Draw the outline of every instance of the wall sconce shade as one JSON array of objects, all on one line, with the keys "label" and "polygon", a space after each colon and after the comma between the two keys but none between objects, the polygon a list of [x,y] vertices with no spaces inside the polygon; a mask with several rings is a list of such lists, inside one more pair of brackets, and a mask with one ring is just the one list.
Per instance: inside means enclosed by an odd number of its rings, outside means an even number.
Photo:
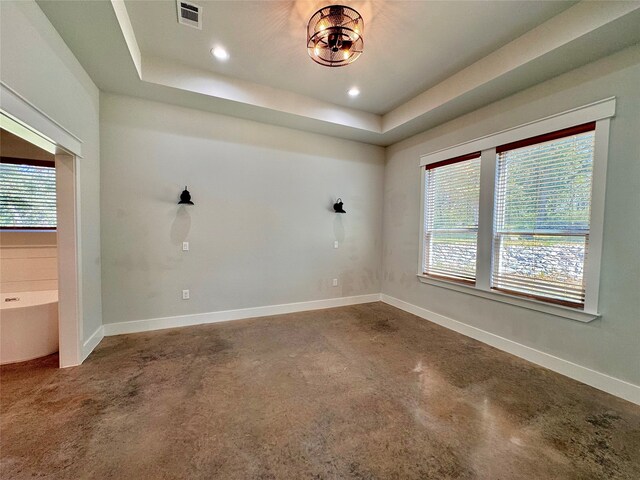
[{"label": "wall sconce shade", "polygon": [[363,38],[364,22],[360,14],[355,10],[349,7],[340,5],[331,5],[318,10],[310,19],[307,28],[307,48],[309,56],[317,63],[325,66],[336,67],[347,65],[357,59],[363,52],[364,42]]},{"label": "wall sconce shade", "polygon": [[181,194],[180,196],[180,200],[177,204],[183,204],[194,205],[194,204],[191,200],[191,196],[185,185],[185,188]]},{"label": "wall sconce shade", "polygon": [[335,212],[338,213],[346,213],[346,212],[343,208],[343,203],[341,199],[339,197],[336,202],[333,206]]}]

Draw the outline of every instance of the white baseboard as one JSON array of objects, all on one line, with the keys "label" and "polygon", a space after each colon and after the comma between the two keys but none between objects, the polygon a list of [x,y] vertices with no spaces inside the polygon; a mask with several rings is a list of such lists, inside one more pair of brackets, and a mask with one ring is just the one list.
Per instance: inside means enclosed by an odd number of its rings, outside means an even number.
[{"label": "white baseboard", "polygon": [[541,366],[606,392],[640,405],[640,386],[621,380],[535,349],[436,313],[381,293],[380,300],[385,303],[472,338]]},{"label": "white baseboard", "polygon": [[347,297],[343,297],[321,300],[250,308],[168,317],[104,324],[104,335],[108,336],[156,330],[243,319],[322,309],[380,301],[380,293]]},{"label": "white baseboard", "polygon": [[104,324],[83,344],[83,360],[87,357],[105,336],[133,333],[219,322],[329,308],[381,301],[444,327],[480,341],[494,347],[611,394],[640,405],[640,386],[635,385],[527,346],[414,305],[385,294],[370,294],[364,295],[250,308],[159,318]]},{"label": "white baseboard", "polygon": [[104,326],[100,326],[83,344],[82,353],[81,364],[86,359],[97,346],[104,337]]}]

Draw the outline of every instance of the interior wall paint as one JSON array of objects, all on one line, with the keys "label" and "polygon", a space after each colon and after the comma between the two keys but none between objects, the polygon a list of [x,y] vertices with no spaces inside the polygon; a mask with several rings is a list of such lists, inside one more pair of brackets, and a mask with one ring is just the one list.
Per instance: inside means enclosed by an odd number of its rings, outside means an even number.
[{"label": "interior wall paint", "polygon": [[[101,97],[101,174],[102,254],[103,316],[105,324],[373,294],[380,292],[381,258],[381,223],[384,165],[383,148],[160,103],[103,93]],[[177,206],[179,195],[186,185],[193,196],[194,206]],[[336,214],[331,207],[338,196],[345,202],[346,214]],[[181,300],[183,289],[190,289],[190,300]],[[184,240],[191,244],[188,252],[181,251]],[[332,279],[337,278],[340,285],[332,287]]]},{"label": "interior wall paint", "polygon": [[99,200],[100,182],[99,153],[99,91],[35,2],[31,1],[1,1],[0,5],[1,13],[0,77],[2,81],[32,104],[82,140],[83,157],[79,162],[78,184],[81,208],[78,214],[80,226],[79,245],[79,261],[81,265],[79,292],[82,316],[82,339],[87,340],[101,325],[100,223]]},{"label": "interior wall paint", "polygon": [[[640,152],[638,138],[640,127],[640,47],[635,46],[553,79],[387,148],[385,175],[383,262],[382,293],[490,333],[636,385],[640,385],[640,257],[638,250],[640,231]],[[420,200],[419,156],[428,153],[611,96],[617,97],[617,110],[611,124],[605,215],[605,226],[599,307],[602,318],[585,324],[421,283],[417,280]]]}]

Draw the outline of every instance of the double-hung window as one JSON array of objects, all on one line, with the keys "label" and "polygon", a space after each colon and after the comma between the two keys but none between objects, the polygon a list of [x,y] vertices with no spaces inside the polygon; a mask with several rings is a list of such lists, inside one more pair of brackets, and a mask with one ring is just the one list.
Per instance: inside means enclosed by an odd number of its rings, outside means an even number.
[{"label": "double-hung window", "polygon": [[466,156],[437,163],[427,166],[425,183],[424,226],[424,272],[435,277],[456,280],[475,285],[480,175],[480,151]]},{"label": "double-hung window", "polygon": [[423,156],[421,162],[423,177],[423,206],[419,277],[423,282],[578,320],[588,321],[596,317],[603,227],[604,195],[609,125],[615,110],[615,98],[606,100]]},{"label": "double-hung window", "polygon": [[585,296],[584,265],[588,253],[595,123],[590,123],[497,148],[497,174],[495,196],[492,288],[506,292],[572,307],[583,308]]},{"label": "double-hung window", "polygon": [[54,162],[29,160],[13,158],[0,157],[0,229],[27,229],[50,230],[56,229],[56,175]]}]

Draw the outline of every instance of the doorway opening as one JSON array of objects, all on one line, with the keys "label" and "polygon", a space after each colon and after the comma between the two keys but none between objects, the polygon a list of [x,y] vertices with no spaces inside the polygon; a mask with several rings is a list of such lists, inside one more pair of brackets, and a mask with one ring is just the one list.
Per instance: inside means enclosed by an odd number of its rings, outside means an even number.
[{"label": "doorway opening", "polygon": [[76,180],[76,155],[2,109],[0,113],[0,224],[0,299],[2,311],[0,317],[0,364],[15,363],[58,353],[60,368],[81,364],[81,330],[78,280]]}]

